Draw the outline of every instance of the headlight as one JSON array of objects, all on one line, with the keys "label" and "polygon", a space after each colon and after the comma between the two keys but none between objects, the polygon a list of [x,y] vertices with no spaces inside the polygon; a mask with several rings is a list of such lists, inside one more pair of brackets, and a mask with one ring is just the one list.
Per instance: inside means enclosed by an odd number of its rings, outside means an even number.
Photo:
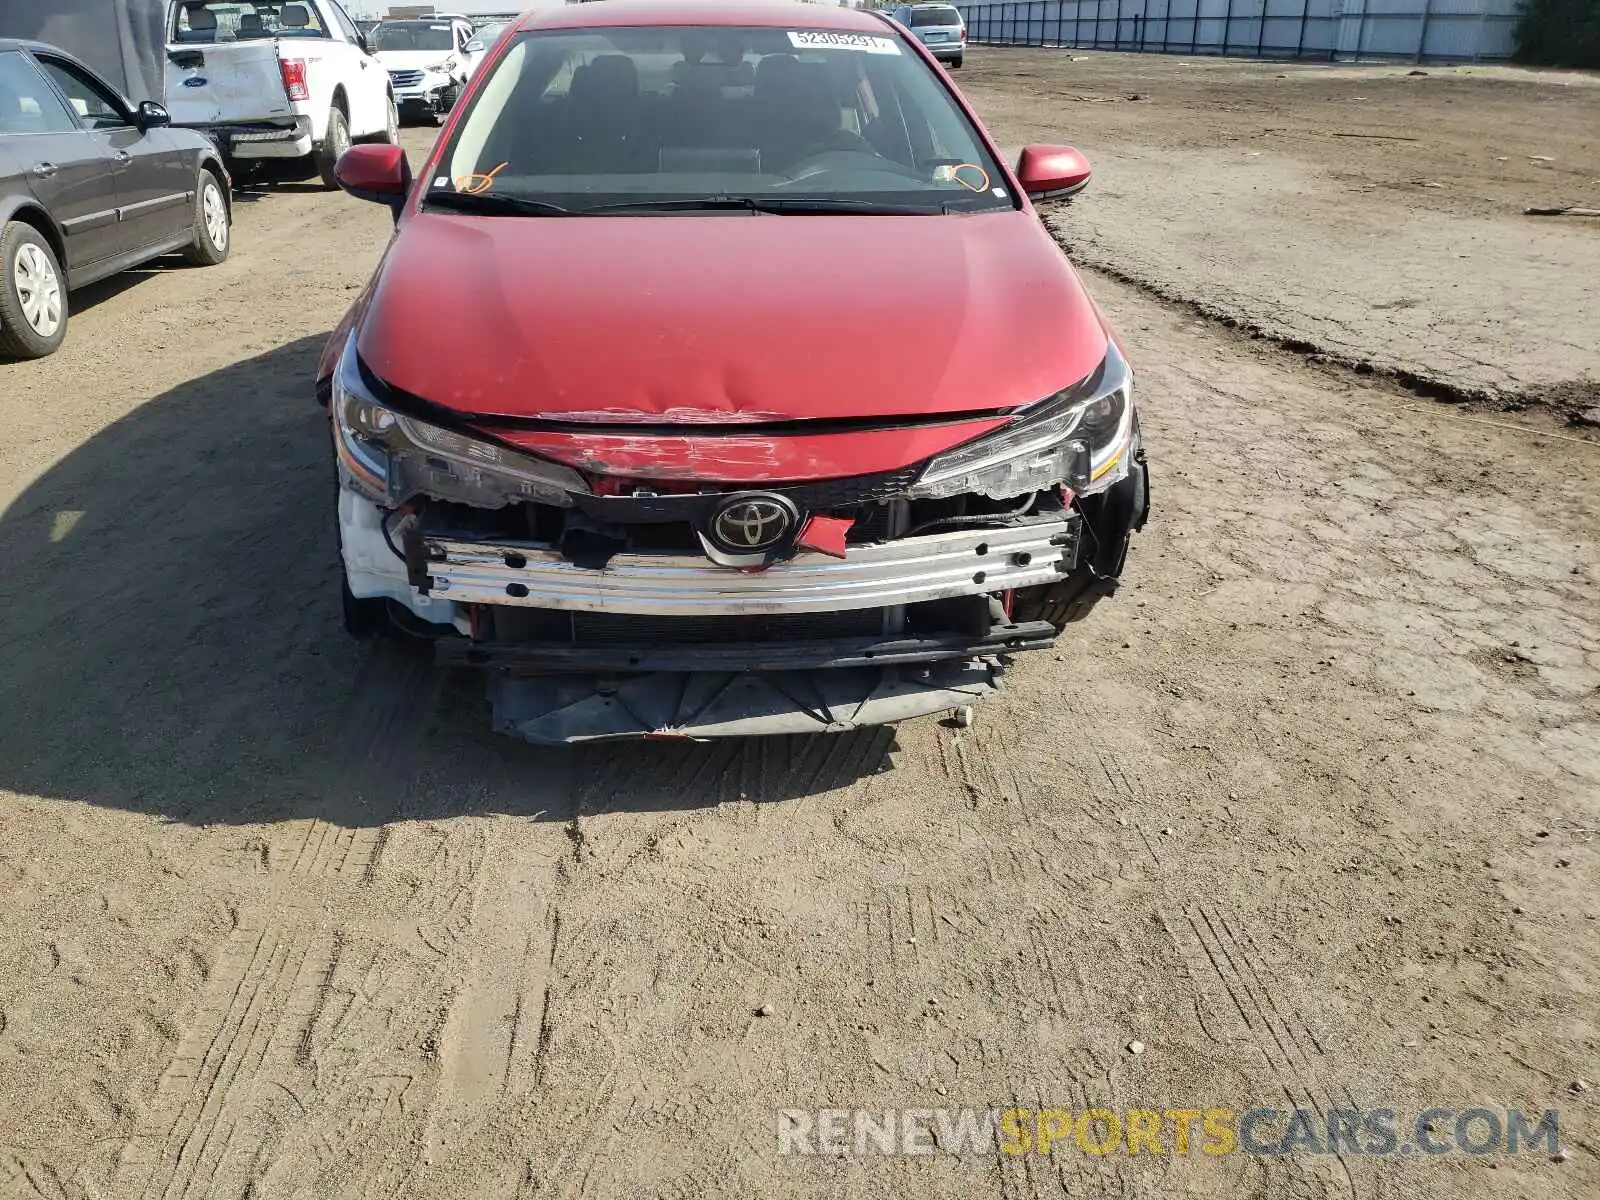
[{"label": "headlight", "polygon": [[453,70],[455,63],[454,58],[448,58],[439,62],[429,65],[426,70],[438,73],[448,73]]},{"label": "headlight", "polygon": [[912,495],[932,499],[977,492],[1000,500],[1065,483],[1078,495],[1093,494],[1108,488],[1127,475],[1134,414],[1132,373],[1113,342],[1109,342],[1103,366],[1086,381],[1030,406],[1004,427],[932,459],[914,487]]},{"label": "headlight", "polygon": [[571,505],[570,493],[589,491],[578,472],[398,413],[375,400],[360,375],[353,336],[348,340],[334,376],[330,410],[341,476],[351,488],[386,507],[394,507],[418,493],[487,509],[528,501],[566,507]]}]

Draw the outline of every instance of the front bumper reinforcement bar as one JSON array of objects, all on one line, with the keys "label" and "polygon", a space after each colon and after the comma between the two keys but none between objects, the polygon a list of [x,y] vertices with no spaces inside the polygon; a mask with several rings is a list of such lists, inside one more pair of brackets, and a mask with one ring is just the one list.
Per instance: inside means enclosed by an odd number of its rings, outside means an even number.
[{"label": "front bumper reinforcement bar", "polygon": [[602,569],[583,568],[544,546],[421,537],[418,558],[408,563],[413,584],[422,593],[461,603],[648,615],[771,615],[893,606],[1053,583],[1069,572],[1076,563],[1078,522],[1074,514],[1055,514],[1040,520],[998,528],[957,530],[850,548],[844,560],[809,552],[761,571],[745,572],[719,566],[700,556],[619,554]]}]

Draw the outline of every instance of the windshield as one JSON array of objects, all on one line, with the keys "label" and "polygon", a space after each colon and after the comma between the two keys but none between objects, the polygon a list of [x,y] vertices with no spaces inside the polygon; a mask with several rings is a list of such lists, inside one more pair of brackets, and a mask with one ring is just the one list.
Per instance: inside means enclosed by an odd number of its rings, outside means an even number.
[{"label": "windshield", "polygon": [[511,201],[536,201],[579,212],[623,205],[648,212],[650,199],[673,202],[669,211],[693,209],[692,198],[780,199],[784,211],[819,211],[796,201],[838,201],[865,213],[875,203],[896,211],[942,212],[1008,209],[1015,206],[1002,172],[940,78],[896,37],[772,27],[623,27],[530,32],[518,38],[478,93],[446,150],[429,195],[463,192],[507,210]]},{"label": "windshield", "polygon": [[957,26],[961,24],[961,19],[957,10],[952,7],[939,7],[914,8],[911,13],[911,27],[948,26]]},{"label": "windshield", "polygon": [[175,8],[172,38],[177,43],[213,43],[260,38],[291,37],[328,37],[314,6],[302,3],[266,2],[253,3],[236,0],[185,0]]},{"label": "windshield", "polygon": [[451,26],[447,23],[419,22],[396,22],[380,24],[370,37],[373,52],[404,51],[430,51],[447,52],[453,49]]}]

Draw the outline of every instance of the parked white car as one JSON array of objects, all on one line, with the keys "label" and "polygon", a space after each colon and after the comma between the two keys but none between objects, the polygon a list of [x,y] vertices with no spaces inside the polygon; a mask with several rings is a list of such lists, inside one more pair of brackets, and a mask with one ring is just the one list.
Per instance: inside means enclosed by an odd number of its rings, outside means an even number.
[{"label": "parked white car", "polygon": [[476,71],[498,38],[512,22],[506,21],[495,21],[477,26],[465,49],[469,80]]},{"label": "parked white car", "polygon": [[176,0],[169,6],[164,87],[166,104],[175,125],[204,130],[213,137],[234,169],[257,163],[300,159],[332,189],[334,164],[355,139],[399,142],[399,111],[388,74],[366,50],[366,41],[336,0]]},{"label": "parked white car", "polygon": [[437,17],[428,19],[384,21],[373,30],[368,41],[378,61],[388,73],[402,116],[440,120],[450,111],[470,75],[467,48],[473,37],[472,23],[464,18]]}]

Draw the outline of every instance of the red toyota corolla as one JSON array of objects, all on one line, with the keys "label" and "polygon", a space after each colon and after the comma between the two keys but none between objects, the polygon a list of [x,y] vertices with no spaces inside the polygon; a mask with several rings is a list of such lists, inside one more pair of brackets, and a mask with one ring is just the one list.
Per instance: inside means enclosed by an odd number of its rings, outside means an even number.
[{"label": "red toyota corolla", "polygon": [[1042,648],[1116,586],[1131,535],[1145,519],[1148,486],[1129,369],[1097,308],[1033,211],[1028,197],[1071,195],[1090,177],[1082,157],[1068,147],[1028,147],[1011,171],[936,61],[884,16],[831,7],[723,0],[609,0],[536,12],[507,29],[478,71],[416,182],[397,146],[356,146],[337,167],[347,191],[391,205],[398,226],[373,281],[330,340],[318,377],[337,456],[346,625],[357,635],[384,627],[431,640],[439,662],[488,670],[496,728],[540,743],[646,735],[712,736],[845,729],[956,708],[993,691],[1008,655]]}]

